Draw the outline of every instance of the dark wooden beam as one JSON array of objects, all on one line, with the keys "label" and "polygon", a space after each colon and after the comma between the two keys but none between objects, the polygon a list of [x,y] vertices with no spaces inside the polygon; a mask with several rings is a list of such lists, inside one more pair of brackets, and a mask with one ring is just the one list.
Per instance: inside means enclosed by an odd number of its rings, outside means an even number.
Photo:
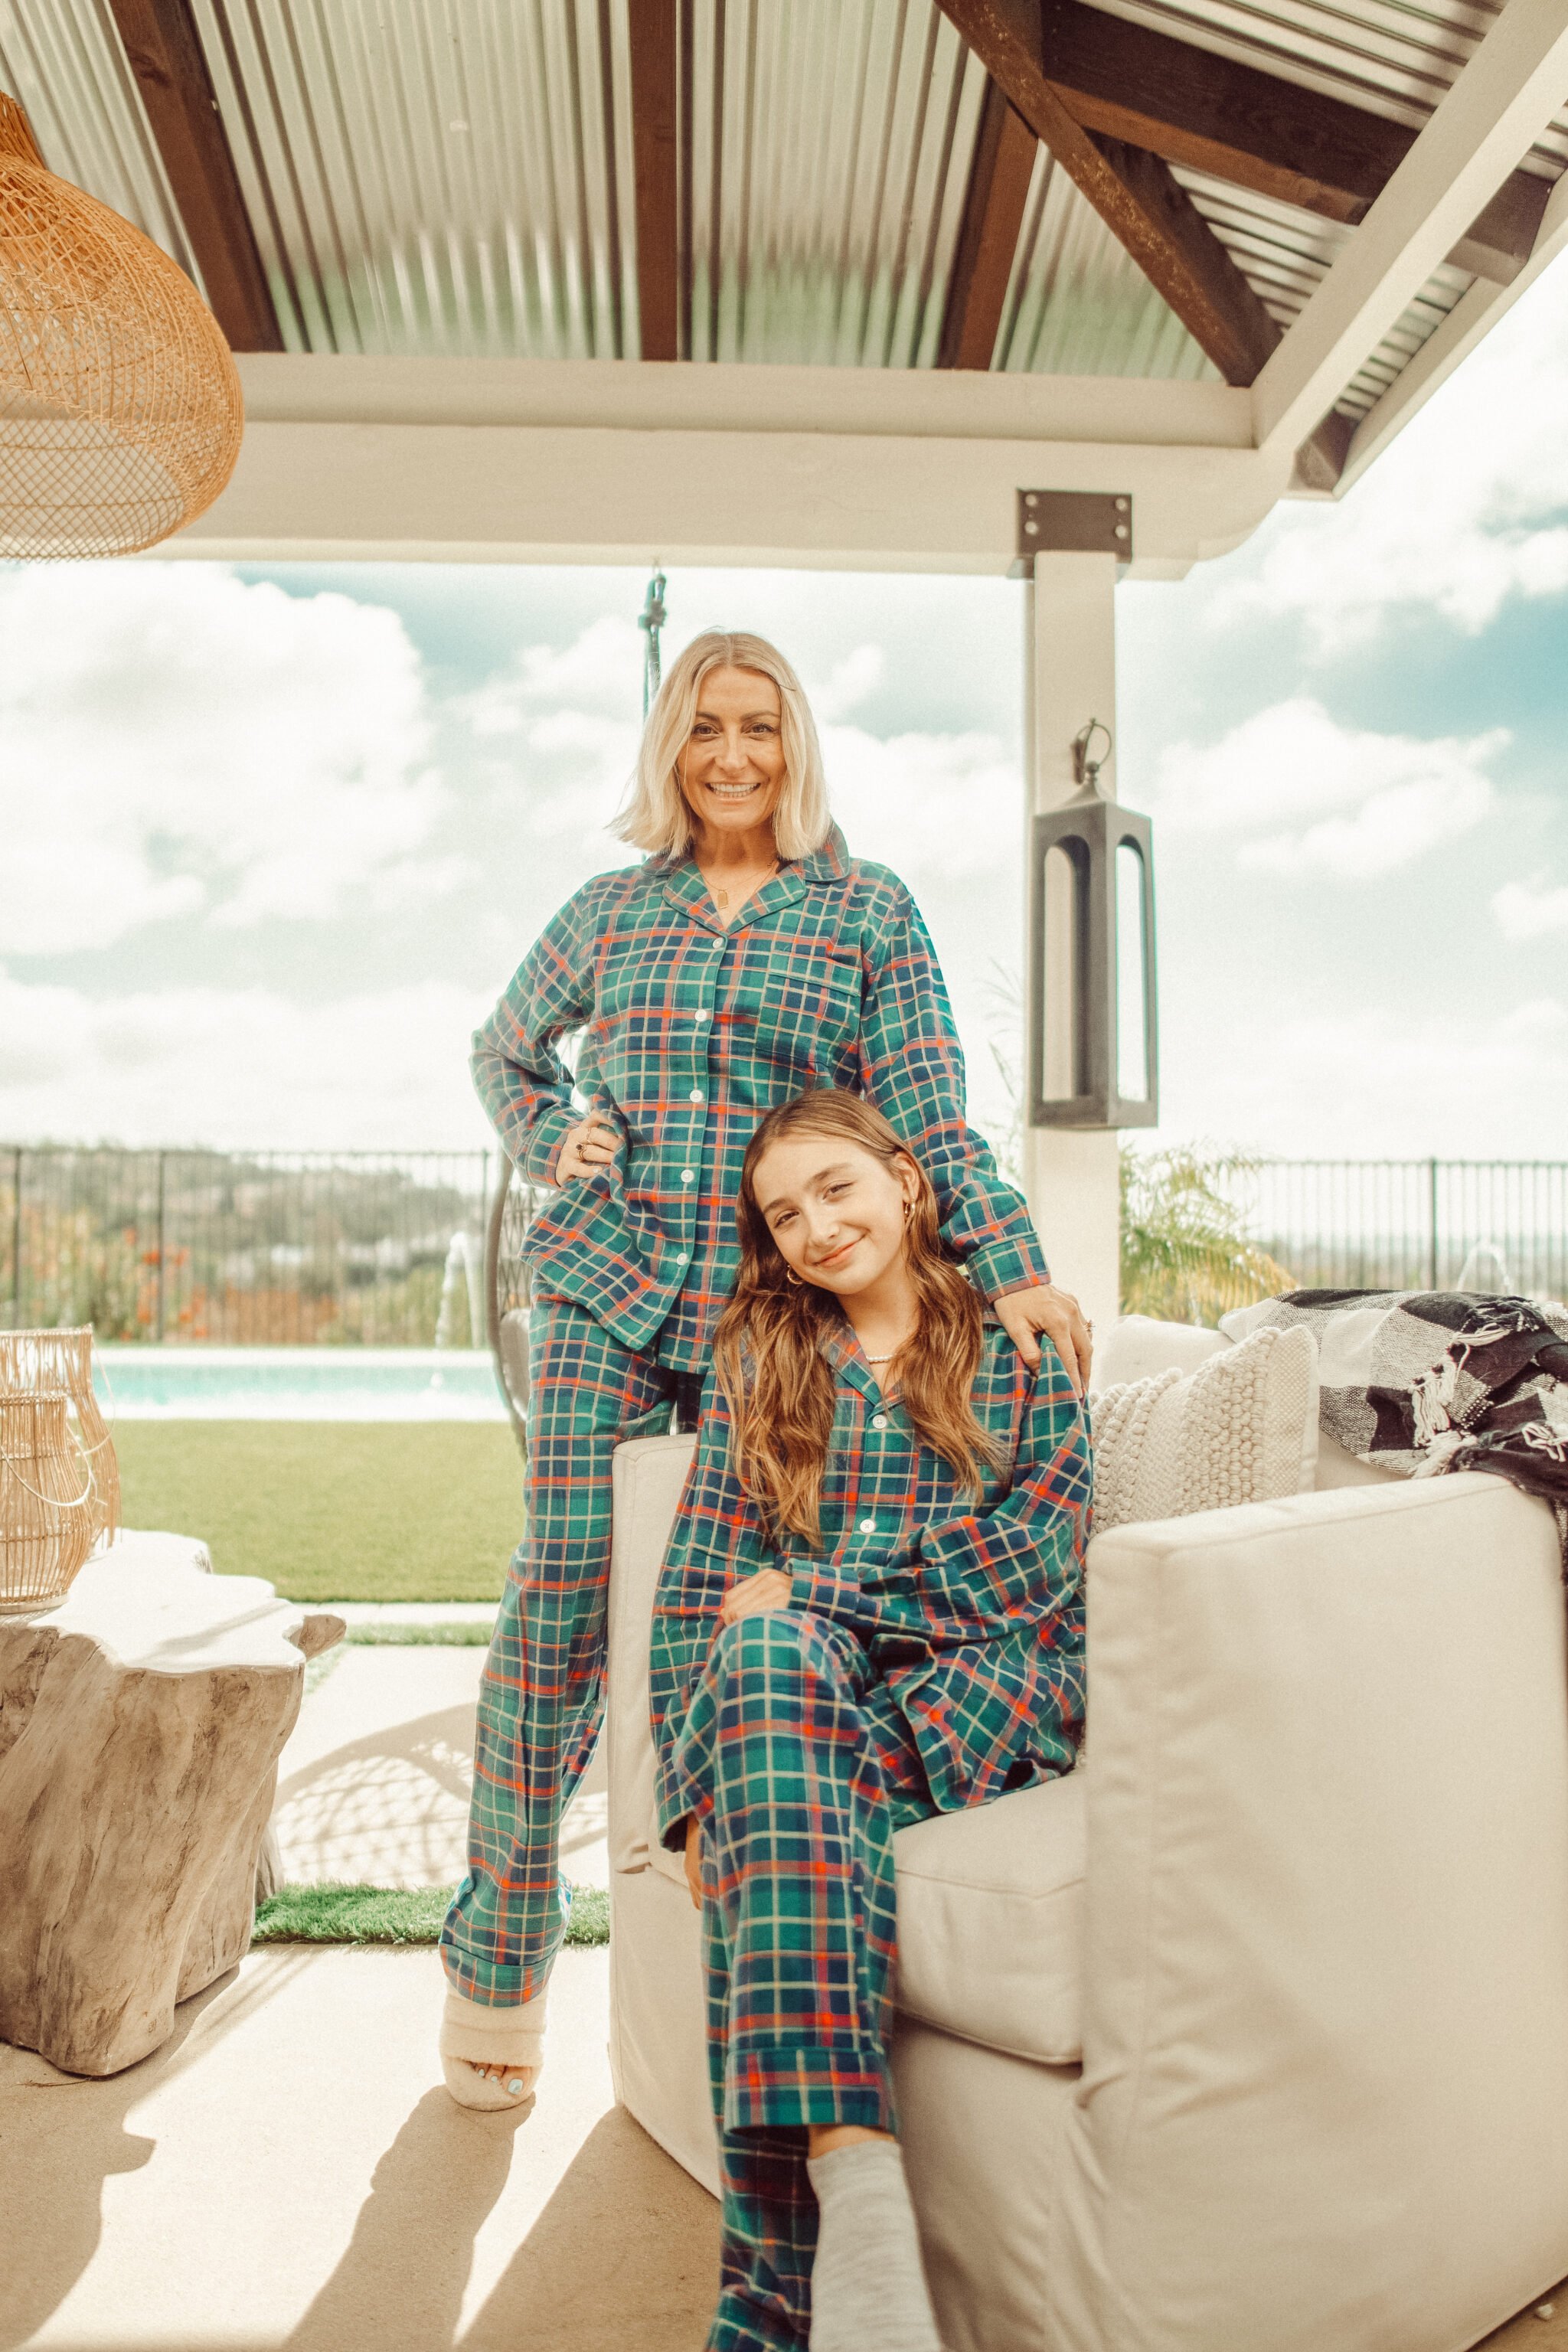
[{"label": "dark wooden beam", "polygon": [[1515,171],[1447,257],[1453,264],[1474,274],[1504,284],[1511,282],[1529,259],[1541,227],[1552,184],[1534,175]]},{"label": "dark wooden beam", "polygon": [[[1349,224],[1359,223],[1418,136],[1408,127],[1076,0],[1040,0],[1043,69],[1068,110],[1086,128],[1279,201]],[[1451,257],[1458,267],[1507,282],[1523,266],[1539,226],[1550,184],[1516,171]]]},{"label": "dark wooden beam", "polygon": [[677,0],[628,0],[632,116],[641,358],[672,362],[679,357],[679,145]]},{"label": "dark wooden beam", "polygon": [[987,370],[991,366],[1038,146],[1036,137],[994,81],[987,80],[956,242],[936,361],[940,368]]},{"label": "dark wooden beam", "polygon": [[1358,420],[1332,410],[1313,433],[1297,450],[1293,472],[1293,487],[1299,491],[1325,497],[1331,496],[1343,470]]},{"label": "dark wooden beam", "polygon": [[282,333],[187,0],[110,0],[111,10],[143,103],[189,245],[201,273],[208,303],[232,349],[238,352],[279,352],[284,348]]},{"label": "dark wooden beam", "polygon": [[1076,119],[1043,70],[1038,0],[939,0],[943,11],[1028,126],[1115,235],[1229,383],[1250,384],[1279,337],[1279,330],[1257,294],[1158,156],[1118,142],[1097,141]]}]

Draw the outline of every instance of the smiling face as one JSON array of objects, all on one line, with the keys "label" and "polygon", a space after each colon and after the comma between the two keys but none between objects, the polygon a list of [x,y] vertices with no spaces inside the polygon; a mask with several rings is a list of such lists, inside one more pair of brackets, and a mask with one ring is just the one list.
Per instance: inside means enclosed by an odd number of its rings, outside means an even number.
[{"label": "smiling face", "polygon": [[754,1201],[786,1265],[803,1280],[848,1300],[875,1286],[901,1264],[907,1250],[909,1208],[919,1195],[920,1181],[913,1161],[903,1155],[892,1165],[841,1136],[806,1133],[784,1137],[770,1145],[758,1160],[753,1176]]},{"label": "smiling face", "polygon": [[682,793],[697,825],[699,847],[717,835],[743,835],[769,825],[785,780],[779,690],[771,679],[754,671],[722,666],[709,672],[700,684],[693,723],[677,766]]}]

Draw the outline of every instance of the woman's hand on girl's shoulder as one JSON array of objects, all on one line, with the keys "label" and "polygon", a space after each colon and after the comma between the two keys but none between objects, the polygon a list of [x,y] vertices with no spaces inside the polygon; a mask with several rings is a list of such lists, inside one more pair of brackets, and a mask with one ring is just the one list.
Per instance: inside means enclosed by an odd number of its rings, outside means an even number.
[{"label": "woman's hand on girl's shoulder", "polygon": [[727,1626],[751,1615],[790,1606],[793,1596],[792,1577],[776,1568],[762,1569],[733,1585],[725,1595],[719,1611],[720,1625]]},{"label": "woman's hand on girl's shoulder", "polygon": [[1087,1391],[1092,1360],[1092,1331],[1075,1297],[1053,1286],[1041,1286],[1005,1294],[994,1301],[994,1310],[1026,1363],[1037,1368],[1041,1355],[1037,1334],[1050,1338],[1075,1389],[1083,1396]]}]

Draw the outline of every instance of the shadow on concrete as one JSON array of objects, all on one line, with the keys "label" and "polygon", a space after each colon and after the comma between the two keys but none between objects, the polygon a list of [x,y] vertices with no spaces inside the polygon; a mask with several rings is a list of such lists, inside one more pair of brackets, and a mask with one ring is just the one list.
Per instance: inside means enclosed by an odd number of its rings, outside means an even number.
[{"label": "shadow on concrete", "polygon": [[342,1744],[290,1774],[279,1787],[272,1820],[288,1878],[302,1881],[347,1878],[394,1885],[450,1885],[461,1873],[472,1771],[474,1710],[471,1704],[455,1706],[380,1727],[358,1739]]},{"label": "shadow on concrete", "polygon": [[[480,2311],[460,2338],[461,2352],[692,2352],[704,2342],[717,2292],[717,2206],[618,2108],[592,2131]],[[437,2089],[422,2099],[375,2169],[371,2192],[337,2267],[281,2347],[287,2352],[453,2352],[479,2231],[501,2194],[512,2157],[512,2135],[526,2117],[466,2114]]]},{"label": "shadow on concrete", "polygon": [[442,2087],[423,2097],[377,2165],[349,2243],[331,2275],[285,2342],[289,2352],[348,2352],[363,2345],[381,2352],[442,2352],[454,2344],[478,2233],[505,2186],[512,2154],[512,2136],[529,2112],[479,2116],[459,2109]]},{"label": "shadow on concrete", "polygon": [[713,2314],[718,2289],[719,2210],[716,2201],[648,2137],[624,2108],[616,2107],[595,2126],[462,2339],[461,2352],[695,2352],[704,2343]]},{"label": "shadow on concrete", "polygon": [[[331,1879],[362,1880],[380,1885],[418,1886],[453,1884],[465,1868],[468,1804],[473,1773],[474,1706],[467,1703],[384,1725],[358,1738],[342,1743],[290,1773],[277,1789],[271,1827],[279,1843],[284,1876],[301,1883]],[[607,1767],[601,1739],[562,1822],[561,1851],[563,1862],[603,1840],[607,1827]]]},{"label": "shadow on concrete", "polygon": [[468,1702],[379,1727],[374,1731],[328,1751],[279,1782],[275,1812],[323,1780],[334,1780],[348,1767],[394,1760],[415,1766],[448,1796],[467,1806],[472,1778],[475,1708]]},{"label": "shadow on concrete", "polygon": [[[97,2251],[101,2231],[103,2182],[111,2177],[141,2169],[153,2158],[157,2142],[125,2129],[129,2112],[275,1992],[293,1969],[260,1971],[251,1982],[238,1987],[233,1972],[176,2009],[174,2032],[158,2051],[114,2077],[97,2079],[64,2074],[34,2053],[0,2045],[0,2352],[10,2352],[32,2339],[68,2296]],[[214,2017],[204,2013],[223,2002]]]}]

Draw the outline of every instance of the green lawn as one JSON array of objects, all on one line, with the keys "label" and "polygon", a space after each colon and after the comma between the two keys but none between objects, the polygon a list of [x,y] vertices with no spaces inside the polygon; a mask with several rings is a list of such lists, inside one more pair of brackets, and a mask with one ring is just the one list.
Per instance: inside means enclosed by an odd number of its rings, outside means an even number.
[{"label": "green lawn", "polygon": [[[287,1885],[258,1908],[253,1938],[255,1942],[436,1943],[456,1888],[391,1890],[366,1885],[323,1884],[310,1885]],[[605,1889],[575,1887],[563,1941],[569,1946],[601,1947],[609,1941],[609,1898]]]},{"label": "green lawn", "polygon": [[260,1575],[290,1599],[444,1601],[495,1600],[522,1527],[521,1459],[509,1428],[491,1423],[299,1423],[245,1421],[120,1421],[114,1430],[128,1527],[173,1529],[205,1539],[219,1572]]}]

